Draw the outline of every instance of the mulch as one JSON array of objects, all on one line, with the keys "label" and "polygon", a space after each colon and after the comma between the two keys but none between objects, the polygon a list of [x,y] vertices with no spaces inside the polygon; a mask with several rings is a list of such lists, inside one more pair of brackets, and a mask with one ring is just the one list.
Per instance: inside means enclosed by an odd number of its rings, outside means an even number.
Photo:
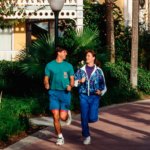
[{"label": "mulch", "polygon": [[8,147],[8,146],[13,144],[26,137],[44,128],[46,126],[31,126],[27,131],[23,131],[16,135],[13,135],[10,137],[9,138],[7,141],[1,141],[0,139],[0,149],[2,149]]}]

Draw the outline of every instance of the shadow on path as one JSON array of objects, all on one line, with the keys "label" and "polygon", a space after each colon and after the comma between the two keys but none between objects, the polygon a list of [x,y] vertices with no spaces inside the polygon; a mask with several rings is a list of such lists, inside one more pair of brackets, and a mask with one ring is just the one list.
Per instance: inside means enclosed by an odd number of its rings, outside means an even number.
[{"label": "shadow on path", "polygon": [[92,139],[92,144],[87,146],[82,144],[81,128],[80,121],[80,116],[76,117],[75,118],[71,125],[67,126],[63,126],[63,134],[65,138],[65,144],[62,146],[58,146],[55,144],[56,136],[54,131],[54,127],[48,127],[32,135],[5,149],[6,150],[150,150],[150,101],[142,102],[125,104],[120,106],[116,105],[115,107],[111,107],[107,109],[101,109],[100,116],[100,120],[94,124],[90,124],[90,131]]}]

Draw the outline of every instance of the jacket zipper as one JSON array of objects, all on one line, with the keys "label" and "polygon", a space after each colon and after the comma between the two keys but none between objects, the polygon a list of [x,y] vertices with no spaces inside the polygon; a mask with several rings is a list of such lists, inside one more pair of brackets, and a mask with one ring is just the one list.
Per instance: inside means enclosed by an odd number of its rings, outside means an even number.
[{"label": "jacket zipper", "polygon": [[88,92],[87,94],[89,97],[90,93],[89,91],[90,91],[89,87],[90,89],[89,82],[90,84],[90,79],[89,79],[86,71],[85,69],[86,76],[88,80],[88,90],[87,88]]},{"label": "jacket zipper", "polygon": [[90,95],[90,80],[93,73],[94,75],[94,73],[96,69],[95,67],[91,74],[89,79],[86,71],[87,70],[85,70],[88,81],[88,93],[87,93],[89,97]]}]

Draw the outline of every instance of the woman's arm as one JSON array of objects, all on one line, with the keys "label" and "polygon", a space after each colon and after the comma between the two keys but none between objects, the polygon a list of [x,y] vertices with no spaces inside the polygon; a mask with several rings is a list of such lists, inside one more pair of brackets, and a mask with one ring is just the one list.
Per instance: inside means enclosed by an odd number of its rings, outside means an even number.
[{"label": "woman's arm", "polygon": [[80,69],[75,73],[75,82],[74,86],[77,87],[81,84],[85,82],[86,78],[86,76],[85,76],[83,71]]}]

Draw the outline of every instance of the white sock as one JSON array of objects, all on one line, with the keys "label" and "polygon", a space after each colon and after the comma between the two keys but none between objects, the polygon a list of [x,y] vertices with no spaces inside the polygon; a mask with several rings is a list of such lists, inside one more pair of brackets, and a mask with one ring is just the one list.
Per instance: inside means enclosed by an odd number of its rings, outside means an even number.
[{"label": "white sock", "polygon": [[61,132],[59,135],[58,133],[58,138],[63,138],[63,136]]}]

